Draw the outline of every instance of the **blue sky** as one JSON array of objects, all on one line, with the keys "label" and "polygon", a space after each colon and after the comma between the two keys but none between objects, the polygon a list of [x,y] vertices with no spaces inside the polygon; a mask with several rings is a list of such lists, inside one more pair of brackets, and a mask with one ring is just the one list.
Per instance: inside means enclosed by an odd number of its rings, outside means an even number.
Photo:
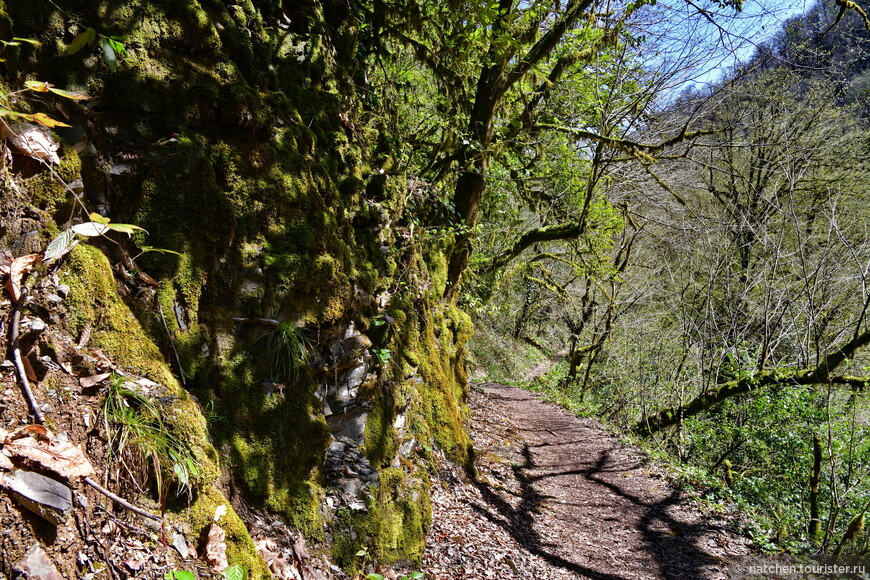
[{"label": "blue sky", "polygon": [[[805,12],[815,4],[815,0],[744,0],[743,9],[740,13],[730,8],[718,6],[709,0],[661,0],[655,5],[639,16],[656,41],[647,45],[644,60],[656,67],[678,71],[668,93],[693,85],[701,85],[718,80],[728,69],[752,56],[758,46],[768,40],[780,30],[784,22],[794,16]],[[698,14],[697,6],[706,10],[714,24]]]},{"label": "blue sky", "polygon": [[717,80],[724,71],[751,57],[759,46],[780,31],[784,22],[792,17],[807,12],[816,2],[809,0],[744,0],[743,10],[736,14],[719,8],[717,20],[732,35],[720,34],[712,24],[707,23],[704,29],[709,30],[710,38],[714,38],[724,44],[697,80],[699,84]]}]

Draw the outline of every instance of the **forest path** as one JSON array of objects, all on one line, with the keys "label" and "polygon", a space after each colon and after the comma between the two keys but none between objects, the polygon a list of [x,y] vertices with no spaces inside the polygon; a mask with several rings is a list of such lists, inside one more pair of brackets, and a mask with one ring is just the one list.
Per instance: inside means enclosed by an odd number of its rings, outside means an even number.
[{"label": "forest path", "polygon": [[542,402],[535,394],[513,387],[492,383],[475,384],[470,398],[472,435],[477,453],[478,478],[467,485],[460,485],[464,476],[443,463],[448,485],[433,488],[433,520],[423,570],[435,578],[509,578],[678,579],[727,578],[724,557],[748,553],[747,541],[731,533],[722,521],[711,521],[688,504],[636,451],[619,443],[593,420],[579,418],[558,407]]}]

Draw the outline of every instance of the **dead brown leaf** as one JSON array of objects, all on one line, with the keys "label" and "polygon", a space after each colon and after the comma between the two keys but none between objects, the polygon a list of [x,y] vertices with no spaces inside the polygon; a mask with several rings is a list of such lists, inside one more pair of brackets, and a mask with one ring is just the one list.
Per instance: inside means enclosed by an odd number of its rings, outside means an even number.
[{"label": "dead brown leaf", "polygon": [[5,143],[0,143],[0,166],[7,166],[11,165],[13,161],[12,154],[10,150]]},{"label": "dead brown leaf", "polygon": [[99,349],[94,348],[90,348],[86,351],[95,359],[95,364],[97,368],[103,371],[110,371],[116,368],[113,362]]},{"label": "dead brown leaf", "polygon": [[2,453],[9,458],[21,458],[28,459],[37,463],[59,475],[68,479],[79,477],[87,477],[95,473],[94,469],[87,457],[81,449],[70,442],[56,438],[53,433],[38,425],[28,425],[9,434],[4,438]]},{"label": "dead brown leaf", "polygon": [[229,567],[226,554],[227,547],[225,542],[226,536],[225,532],[218,526],[218,522],[227,512],[227,506],[222,504],[216,507],[211,526],[208,533],[207,540],[203,557],[212,570],[218,574]]},{"label": "dead brown leaf", "polygon": [[7,280],[6,287],[14,303],[19,301],[21,293],[21,285],[24,277],[41,258],[41,254],[29,254],[15,259],[11,262],[10,267],[9,279]]},{"label": "dead brown leaf", "polygon": [[18,428],[11,432],[3,432],[3,441],[8,442],[25,437],[32,436],[45,441],[50,442],[53,435],[48,429],[41,425],[33,424],[29,424]]},{"label": "dead brown leaf", "polygon": [[90,388],[97,385],[102,382],[110,376],[111,376],[111,373],[100,373],[100,374],[79,378],[80,386],[84,389]]},{"label": "dead brown leaf", "polygon": [[[44,126],[35,125],[28,123],[13,123],[10,128],[7,138],[8,143],[23,154],[32,158],[54,164],[59,164],[60,160],[56,152],[60,146],[53,138],[48,128]],[[33,119],[40,123],[51,125],[49,117],[43,114],[35,114]]]},{"label": "dead brown leaf", "polygon": [[208,534],[204,557],[205,561],[214,572],[219,573],[226,569],[229,566],[226,553],[227,547],[225,542],[226,534],[216,522],[211,524]]},{"label": "dead brown leaf", "polygon": [[25,372],[25,375],[29,381],[36,383],[38,379],[34,369],[32,365],[27,357],[22,357],[21,361]]}]

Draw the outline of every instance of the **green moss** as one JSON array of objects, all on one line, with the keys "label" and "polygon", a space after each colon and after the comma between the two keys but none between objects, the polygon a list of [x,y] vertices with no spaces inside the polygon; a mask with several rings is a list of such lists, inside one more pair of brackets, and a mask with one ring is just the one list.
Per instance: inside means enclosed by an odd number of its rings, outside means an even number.
[{"label": "green moss", "polygon": [[431,282],[430,295],[436,300],[443,296],[446,288],[448,263],[447,256],[444,252],[430,252],[427,261],[429,265],[429,273]]},{"label": "green moss", "polygon": [[395,430],[392,426],[394,418],[390,404],[383,402],[374,407],[369,414],[365,426],[363,452],[372,464],[377,466],[389,461],[399,448]]},{"label": "green moss", "polygon": [[398,468],[387,468],[379,472],[380,480],[372,521],[373,543],[374,553],[379,561],[388,562],[407,560],[416,565],[420,563],[425,545],[426,532],[431,524],[432,516],[428,481],[418,474],[407,474]]},{"label": "green moss", "polygon": [[271,579],[271,573],[257,550],[244,524],[227,500],[213,488],[209,488],[199,495],[189,508],[180,515],[189,523],[194,532],[194,537],[201,538],[206,536],[210,527],[213,522],[216,508],[222,505],[227,508],[227,513],[217,522],[226,535],[227,559],[230,565],[239,565],[248,570],[250,580]]},{"label": "green moss", "polygon": [[[78,178],[81,167],[79,158],[75,151],[69,146],[65,146],[58,152],[61,162],[53,170],[64,182],[59,181],[51,172],[43,171],[28,180],[26,184],[27,191],[30,195],[30,204],[44,211],[50,216],[60,215],[62,209],[66,210],[67,215],[62,216],[63,221],[67,219],[71,208],[71,196],[63,182],[68,183]],[[48,224],[52,229],[51,235],[59,233],[53,221]]]},{"label": "green moss", "polygon": [[419,352],[420,371],[426,388],[420,389],[420,396],[415,402],[413,410],[421,416],[420,424],[426,426],[424,435],[432,438],[453,461],[465,465],[469,462],[470,441],[464,427],[465,411],[462,405],[466,398],[467,383],[463,372],[458,371],[463,363],[464,347],[455,342],[456,335],[449,332],[450,312],[453,307],[441,306],[449,310],[428,310],[422,313],[419,335],[408,350],[412,352]]}]

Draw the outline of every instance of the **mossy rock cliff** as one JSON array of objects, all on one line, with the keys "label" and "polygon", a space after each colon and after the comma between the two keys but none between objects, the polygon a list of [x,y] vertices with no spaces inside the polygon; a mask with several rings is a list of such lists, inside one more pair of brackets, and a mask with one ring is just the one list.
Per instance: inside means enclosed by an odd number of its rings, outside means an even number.
[{"label": "mossy rock cliff", "polygon": [[[356,551],[365,546],[381,561],[419,561],[431,515],[428,498],[431,450],[438,446],[455,462],[469,463],[469,441],[464,429],[464,344],[472,331],[468,317],[453,305],[442,303],[448,241],[409,240],[394,231],[408,221],[407,184],[401,174],[383,175],[391,162],[356,97],[356,22],[341,2],[291,3],[239,1],[15,2],[0,0],[0,37],[23,36],[40,39],[40,48],[24,47],[3,63],[3,83],[12,88],[34,78],[90,94],[90,100],[49,110],[73,126],[57,132],[67,143],[64,159],[80,157],[85,206],[118,222],[137,224],[149,232],[104,248],[107,258],[94,247],[81,247],[64,260],[73,288],[70,301],[73,324],[93,324],[93,340],[130,368],[170,388],[188,419],[183,425],[203,466],[201,492],[189,518],[203,525],[219,493],[213,486],[221,470],[230,473],[249,504],[284,515],[312,541],[330,540],[341,564],[352,568]],[[372,473],[353,509],[326,505],[336,486],[325,467],[349,413],[361,414],[365,423],[351,444]],[[281,321],[301,335],[310,364],[289,375],[280,369],[269,335]],[[123,37],[126,50],[111,71],[98,41],[69,56],[67,46],[88,27],[99,35]],[[123,264],[125,274],[156,280],[153,296],[120,298],[109,264]],[[32,197],[62,228],[69,217],[70,197],[62,187],[46,192],[33,188]],[[246,533],[230,533],[240,553],[253,548]],[[213,412],[209,430],[189,392]],[[22,109],[43,110],[49,102],[20,101]],[[328,408],[332,391],[341,391],[342,408]],[[145,245],[172,251],[138,254]],[[362,344],[355,352],[342,340]]]}]

